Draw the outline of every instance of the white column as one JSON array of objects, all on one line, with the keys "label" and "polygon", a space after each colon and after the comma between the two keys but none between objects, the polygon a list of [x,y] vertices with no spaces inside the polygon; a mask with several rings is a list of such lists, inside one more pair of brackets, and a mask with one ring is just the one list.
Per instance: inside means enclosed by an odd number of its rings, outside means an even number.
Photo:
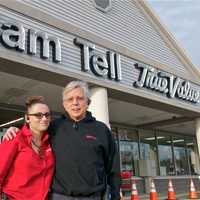
[{"label": "white column", "polygon": [[107,90],[106,88],[96,87],[91,89],[91,102],[88,110],[89,110],[96,119],[103,122],[110,128],[109,120],[108,103],[108,99]]},{"label": "white column", "polygon": [[200,168],[199,164],[200,154],[199,156],[200,152],[200,118],[197,118],[196,121],[196,136],[197,142],[198,152],[197,150],[198,158],[199,158],[196,164],[198,169],[198,172],[200,172]]}]

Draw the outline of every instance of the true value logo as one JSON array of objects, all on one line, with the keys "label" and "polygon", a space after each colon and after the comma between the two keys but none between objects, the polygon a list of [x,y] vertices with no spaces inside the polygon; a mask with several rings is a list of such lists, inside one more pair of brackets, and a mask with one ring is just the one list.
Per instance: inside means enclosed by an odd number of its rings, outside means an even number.
[{"label": "true value logo", "polygon": [[7,22],[0,25],[0,37],[2,44],[6,47],[11,49],[15,49],[17,51],[24,52],[27,46],[27,54],[34,55],[36,55],[37,51],[37,41],[40,41],[40,46],[41,58],[46,59],[50,58],[49,57],[50,47],[51,44],[52,48],[52,54],[53,62],[61,62],[61,45],[59,40],[57,37],[51,36],[46,33],[32,29],[28,29],[26,33],[24,26],[21,24],[17,22],[9,23],[11,22]]},{"label": "true value logo", "polygon": [[199,103],[200,101],[200,91],[199,91],[192,86],[189,81],[184,80],[180,78],[165,72],[156,70],[155,68],[146,65],[135,63],[135,67],[140,70],[140,74],[138,80],[139,81],[134,82],[133,86],[140,88],[145,88],[157,91],[158,92],[165,94],[169,97],[172,98],[177,97],[177,98],[192,102],[193,103]]}]

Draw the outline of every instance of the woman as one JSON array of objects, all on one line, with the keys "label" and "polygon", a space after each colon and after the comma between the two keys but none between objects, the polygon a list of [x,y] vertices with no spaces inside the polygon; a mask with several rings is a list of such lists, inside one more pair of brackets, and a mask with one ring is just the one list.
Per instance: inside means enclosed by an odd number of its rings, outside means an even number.
[{"label": "woman", "polygon": [[48,134],[46,131],[49,125],[51,119],[50,111],[48,107],[45,103],[43,97],[39,96],[34,97],[27,98],[26,105],[25,124],[14,139],[10,141],[4,140],[2,144],[0,144],[0,189],[1,199],[5,196],[10,200],[47,200],[49,187],[51,183],[54,170],[55,163],[53,154],[50,145],[48,141]]}]

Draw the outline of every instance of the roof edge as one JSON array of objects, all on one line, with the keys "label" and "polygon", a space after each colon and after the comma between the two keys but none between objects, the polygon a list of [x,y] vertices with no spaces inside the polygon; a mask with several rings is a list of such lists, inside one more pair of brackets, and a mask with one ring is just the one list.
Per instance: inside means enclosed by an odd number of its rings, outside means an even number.
[{"label": "roof edge", "polygon": [[192,63],[192,60],[186,52],[181,46],[170,31],[168,29],[161,20],[159,16],[155,13],[153,9],[148,3],[146,0],[137,0],[133,2],[135,2],[143,13],[144,15],[147,19],[152,25],[160,34],[167,46],[169,46],[172,51],[176,54],[178,58],[186,69],[191,73],[191,81],[194,77],[199,84],[200,82],[200,70],[197,66]]}]

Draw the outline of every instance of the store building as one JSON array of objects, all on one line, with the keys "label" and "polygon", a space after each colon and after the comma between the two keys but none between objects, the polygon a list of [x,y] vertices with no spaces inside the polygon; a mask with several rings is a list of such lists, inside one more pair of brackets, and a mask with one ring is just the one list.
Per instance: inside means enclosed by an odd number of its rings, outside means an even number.
[{"label": "store building", "polygon": [[[200,73],[177,43],[173,37],[144,0],[130,0],[124,1],[108,0],[60,1],[34,0],[30,1],[22,0],[11,1],[0,0],[0,112],[0,126],[2,134],[10,121],[18,119],[23,116],[24,112],[23,104],[26,97],[30,95],[44,95],[54,113],[58,114],[62,112],[61,101],[62,88],[71,80],[78,79],[89,82],[92,89],[92,102],[90,109],[97,118],[111,127],[120,151],[121,165],[121,171],[131,171],[133,178],[137,180],[140,195],[148,191],[149,176],[154,178],[158,192],[166,192],[167,182],[170,177],[174,182],[177,192],[186,191],[190,177],[194,178],[195,182],[199,182],[200,167],[199,162],[200,142]],[[196,188],[200,189],[199,183]]]}]

